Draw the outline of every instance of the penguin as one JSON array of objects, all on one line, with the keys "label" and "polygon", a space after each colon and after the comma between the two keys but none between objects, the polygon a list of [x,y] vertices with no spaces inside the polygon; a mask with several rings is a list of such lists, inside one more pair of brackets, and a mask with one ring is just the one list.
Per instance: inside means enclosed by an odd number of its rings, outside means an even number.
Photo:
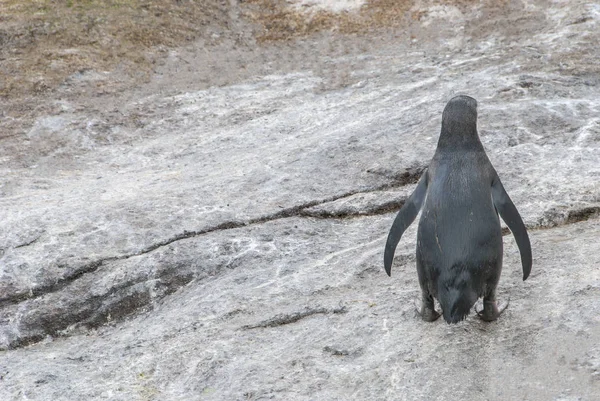
[{"label": "penguin", "polygon": [[428,167],[422,174],[415,189],[397,214],[388,235],[384,253],[384,265],[386,273],[391,277],[391,267],[396,247],[402,235],[422,209],[417,235],[416,264],[421,293],[420,315],[424,321],[434,321],[441,315],[434,309],[434,297],[440,303],[444,319],[448,323],[456,323],[465,319],[478,299],[483,297],[483,310],[476,312],[483,321],[495,321],[508,305],[508,301],[499,308],[496,297],[496,289],[502,269],[503,245],[499,215],[505,221],[514,236],[520,252],[524,281],[529,276],[532,266],[532,252],[527,230],[518,211],[503,186],[482,145],[477,132],[477,101],[472,97],[461,95],[451,99],[443,110],[441,131],[436,151]]}]

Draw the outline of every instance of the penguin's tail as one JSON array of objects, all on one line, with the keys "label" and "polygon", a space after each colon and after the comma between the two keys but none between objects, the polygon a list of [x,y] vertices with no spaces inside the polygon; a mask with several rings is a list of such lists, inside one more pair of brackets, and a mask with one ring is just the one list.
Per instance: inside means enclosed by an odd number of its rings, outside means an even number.
[{"label": "penguin's tail", "polygon": [[444,320],[448,323],[457,323],[465,319],[474,305],[478,298],[477,293],[467,286],[453,287],[451,286],[441,285],[438,291],[438,299],[442,308]]}]

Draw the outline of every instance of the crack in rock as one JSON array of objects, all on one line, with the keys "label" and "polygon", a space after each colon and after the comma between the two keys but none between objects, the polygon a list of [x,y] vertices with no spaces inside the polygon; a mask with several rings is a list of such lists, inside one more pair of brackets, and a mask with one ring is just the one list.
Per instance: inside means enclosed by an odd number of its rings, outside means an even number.
[{"label": "crack in rock", "polygon": [[[584,221],[600,218],[600,206],[596,205],[588,206],[567,210],[563,210],[552,208],[546,211],[536,224],[531,227],[531,229],[536,229],[553,228],[559,226],[573,224]],[[529,225],[527,228],[530,229]]]},{"label": "crack in rock", "polygon": [[332,309],[322,308],[307,308],[302,311],[289,314],[280,314],[266,320],[253,325],[245,325],[240,328],[244,330],[260,328],[264,328],[275,327],[294,323],[304,318],[317,314],[342,314],[347,312],[347,308],[344,306]]},{"label": "crack in rock", "polygon": [[571,224],[592,219],[596,219],[596,218],[600,217],[600,206],[593,206],[591,207],[587,207],[582,209],[574,210],[569,211],[567,217],[565,224]]},{"label": "crack in rock", "polygon": [[[185,230],[180,234],[148,246],[136,252],[97,260],[74,269],[72,273],[66,275],[51,284],[36,287],[0,298],[0,308],[61,290],[85,274],[94,272],[105,263],[120,260],[125,260],[129,258],[142,255],[181,240],[196,237],[210,233],[225,230],[234,229],[291,217],[308,217],[327,218],[334,217],[338,218],[352,216],[348,214],[340,214],[336,216],[329,216],[312,213],[306,210],[312,207],[328,203],[362,193],[374,192],[406,185],[418,181],[425,167],[420,166],[408,168],[401,172],[389,174],[390,181],[381,185],[346,192],[342,194],[332,196],[324,199],[306,202],[302,204],[283,209],[278,212],[251,219],[245,221],[237,220],[226,221],[217,225],[200,230],[194,231]],[[374,209],[371,213],[355,214],[357,216],[367,216],[373,214],[381,214],[393,210],[399,203],[403,204],[404,200],[396,202],[390,202]],[[37,240],[21,246],[29,245]]]},{"label": "crack in rock", "polygon": [[41,237],[41,235],[40,235],[35,238],[27,242],[17,245],[14,247],[15,249],[20,248],[26,247],[31,245],[38,241]]},{"label": "crack in rock", "polygon": [[343,349],[339,349],[329,346],[325,346],[323,349],[323,351],[329,353],[334,356],[346,356],[350,355],[350,351]]},{"label": "crack in rock", "polygon": [[[192,274],[171,274],[171,272],[164,272],[151,280],[133,280],[122,283],[112,288],[106,293],[85,298],[73,303],[64,303],[60,300],[56,300],[53,308],[34,313],[30,324],[25,323],[23,334],[7,344],[7,349],[14,349],[30,345],[41,341],[49,335],[54,337],[65,336],[70,327],[84,327],[93,329],[112,321],[118,321],[137,312],[152,303],[153,299],[157,297],[157,293],[162,293],[162,297],[169,295],[188,283],[194,278]],[[147,285],[147,281],[153,281],[151,288]],[[0,351],[4,348],[0,344]]]},{"label": "crack in rock", "polygon": [[24,291],[0,298],[0,308],[1,308],[7,305],[19,303],[26,300],[36,298],[51,293],[56,292],[61,290],[82,276],[86,274],[94,272],[105,263],[108,262],[120,259],[119,257],[110,257],[89,263],[53,283],[32,288],[28,291]]},{"label": "crack in rock", "polygon": [[404,204],[407,198],[408,197],[402,197],[402,198],[367,207],[363,209],[353,208],[344,208],[335,210],[313,209],[305,208],[299,214],[304,217],[310,217],[324,219],[334,218],[335,219],[350,218],[372,216],[384,214],[400,209]]},{"label": "crack in rock", "polygon": [[382,168],[370,169],[367,170],[368,173],[374,174],[386,177],[390,180],[390,187],[393,186],[395,187],[408,185],[417,183],[423,172],[427,166],[425,165],[418,165],[407,168],[403,171],[399,172],[386,169]]}]

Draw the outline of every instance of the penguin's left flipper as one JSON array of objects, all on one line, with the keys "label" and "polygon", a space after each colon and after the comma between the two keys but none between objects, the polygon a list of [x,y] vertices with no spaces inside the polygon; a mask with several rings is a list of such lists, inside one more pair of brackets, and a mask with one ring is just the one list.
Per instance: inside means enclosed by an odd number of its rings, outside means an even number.
[{"label": "penguin's left flipper", "polygon": [[427,169],[425,169],[418,183],[416,188],[404,204],[397,215],[389,232],[385,247],[384,258],[384,265],[386,273],[391,277],[391,269],[396,247],[400,240],[402,235],[414,220],[421,208],[427,191]]},{"label": "penguin's left flipper", "polygon": [[478,316],[483,320],[487,322],[495,321],[506,309],[508,306],[510,301],[510,297],[505,301],[498,305],[496,301],[485,301],[484,299],[483,305],[484,305],[482,309],[475,309]]},{"label": "penguin's left flipper", "polygon": [[523,273],[523,280],[526,280],[531,271],[532,265],[532,254],[530,241],[524,224],[521,217],[509,196],[506,192],[498,176],[497,175],[492,183],[492,198],[494,206],[513,234],[517,243],[521,257]]}]

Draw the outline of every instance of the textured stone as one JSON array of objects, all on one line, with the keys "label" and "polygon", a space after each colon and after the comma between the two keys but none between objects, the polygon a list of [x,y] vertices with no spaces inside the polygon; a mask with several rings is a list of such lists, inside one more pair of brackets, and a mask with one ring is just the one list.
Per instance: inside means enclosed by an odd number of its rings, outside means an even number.
[{"label": "textured stone", "polygon": [[[20,152],[2,153],[0,208],[0,399],[233,399],[470,399],[592,399],[599,393],[600,293],[600,117],[598,50],[600,9],[586,2],[550,3],[533,1],[499,8],[484,4],[470,10],[416,2],[412,10],[427,13],[423,23],[410,26],[414,39],[395,39],[320,61],[331,70],[352,71],[341,84],[309,68],[279,71],[228,85],[167,95],[137,94],[112,120],[73,105],[34,121]],[[479,100],[479,129],[483,145],[531,232],[534,261],[531,277],[522,283],[518,251],[510,234],[505,236],[505,265],[498,296],[511,298],[510,306],[497,323],[485,324],[472,316],[456,326],[423,323],[415,316],[413,301],[419,294],[414,262],[416,224],[409,228],[399,246],[391,280],[382,271],[383,244],[394,216],[435,151],[444,102],[457,93],[468,93]]]}]

